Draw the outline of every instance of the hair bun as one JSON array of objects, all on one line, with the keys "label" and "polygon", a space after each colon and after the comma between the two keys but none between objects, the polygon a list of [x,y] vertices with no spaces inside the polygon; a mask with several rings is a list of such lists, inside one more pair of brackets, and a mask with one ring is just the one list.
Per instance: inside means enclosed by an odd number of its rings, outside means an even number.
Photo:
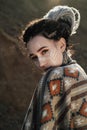
[{"label": "hair bun", "polygon": [[52,19],[58,21],[58,19],[63,18],[61,19],[66,19],[70,22],[71,26],[71,35],[76,33],[77,28],[78,29],[80,22],[80,14],[78,10],[72,7],[64,6],[55,6],[55,7],[48,11],[48,13],[42,18],[47,19]]}]

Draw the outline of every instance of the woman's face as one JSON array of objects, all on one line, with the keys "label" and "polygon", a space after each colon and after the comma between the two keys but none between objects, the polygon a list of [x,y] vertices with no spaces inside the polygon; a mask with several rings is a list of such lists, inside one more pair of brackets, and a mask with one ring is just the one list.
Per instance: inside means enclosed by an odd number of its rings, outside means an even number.
[{"label": "woman's face", "polygon": [[27,44],[27,47],[29,56],[38,68],[42,70],[42,71],[46,71],[48,68],[56,66],[61,66],[63,60],[63,56],[62,54],[64,51],[66,46],[65,41],[62,37],[59,41],[57,41],[51,40],[39,35],[36,36],[30,40]]}]

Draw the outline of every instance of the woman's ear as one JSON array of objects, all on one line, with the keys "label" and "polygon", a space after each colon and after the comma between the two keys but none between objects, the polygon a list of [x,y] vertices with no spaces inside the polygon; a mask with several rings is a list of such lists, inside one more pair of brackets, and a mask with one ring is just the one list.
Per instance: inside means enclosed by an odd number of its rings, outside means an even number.
[{"label": "woman's ear", "polygon": [[59,43],[57,44],[60,49],[62,53],[66,50],[66,42],[64,38],[59,38],[61,39],[57,42]]}]

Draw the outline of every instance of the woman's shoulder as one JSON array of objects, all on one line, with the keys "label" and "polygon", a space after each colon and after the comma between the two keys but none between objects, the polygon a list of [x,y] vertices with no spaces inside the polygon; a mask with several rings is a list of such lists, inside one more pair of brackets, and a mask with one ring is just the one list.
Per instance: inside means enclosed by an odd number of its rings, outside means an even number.
[{"label": "woman's shoulder", "polygon": [[65,77],[70,77],[78,79],[79,77],[83,78],[87,78],[87,76],[85,72],[81,66],[76,63],[75,63],[73,64],[72,64],[64,66],[57,67],[53,68],[53,69],[50,73],[48,79],[48,80],[59,79],[63,79]]},{"label": "woman's shoulder", "polygon": [[48,78],[48,82],[50,80],[59,79],[63,77],[63,67],[54,67],[51,71]]}]

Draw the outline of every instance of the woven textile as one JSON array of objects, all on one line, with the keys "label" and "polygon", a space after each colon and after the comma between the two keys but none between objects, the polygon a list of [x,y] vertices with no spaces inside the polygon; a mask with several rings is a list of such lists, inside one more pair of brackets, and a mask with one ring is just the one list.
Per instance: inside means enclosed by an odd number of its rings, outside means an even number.
[{"label": "woven textile", "polygon": [[[45,88],[43,100],[42,109],[42,114],[39,124],[40,122],[40,130],[87,130],[87,76],[83,69],[76,63],[72,63],[72,64],[59,67],[55,67],[50,73],[45,84]],[[36,126],[37,126],[35,121],[34,123],[34,119],[38,116],[37,113],[36,109],[38,100],[37,99],[37,93],[41,88],[45,75],[46,77],[46,72],[41,79],[35,92],[29,107],[25,118],[24,123],[22,130],[37,130]],[[33,122],[33,126],[31,129],[32,120]]]}]

